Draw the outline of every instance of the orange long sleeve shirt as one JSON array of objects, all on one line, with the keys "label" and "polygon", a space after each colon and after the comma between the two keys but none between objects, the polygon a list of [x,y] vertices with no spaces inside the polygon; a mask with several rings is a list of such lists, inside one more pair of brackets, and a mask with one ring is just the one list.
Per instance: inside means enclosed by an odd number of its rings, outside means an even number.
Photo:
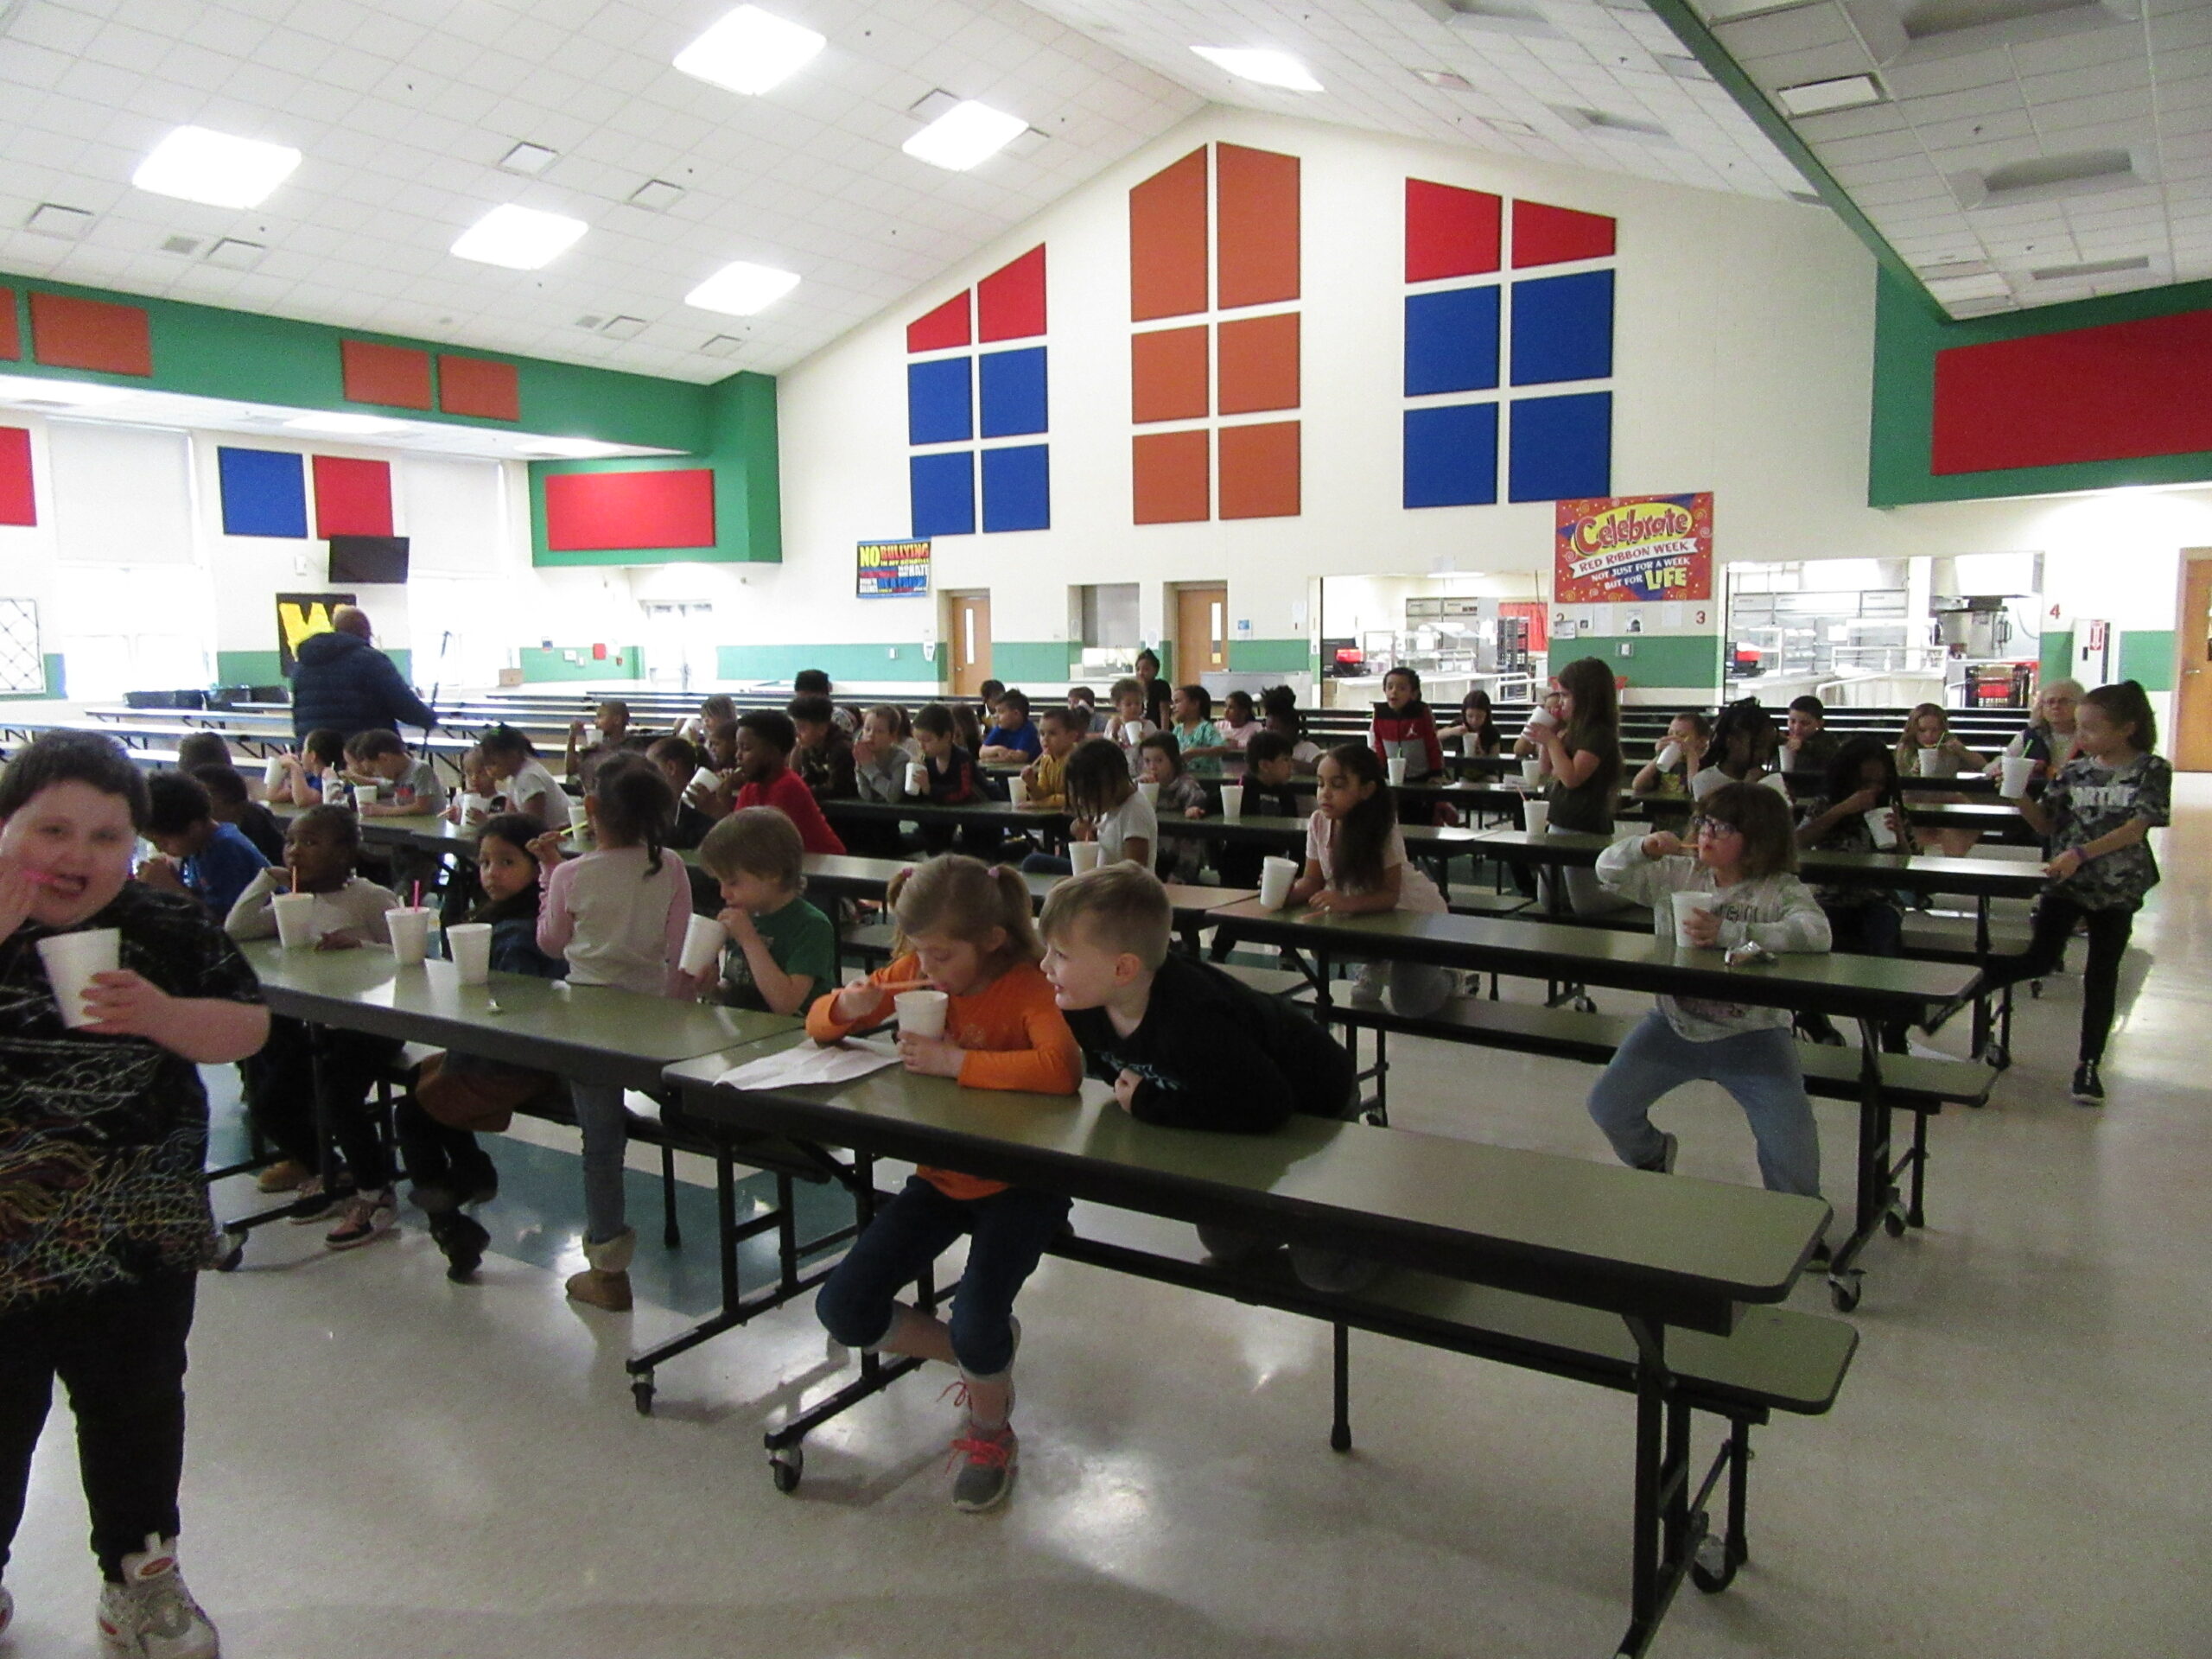
[{"label": "orange long sleeve shirt", "polygon": [[[957,1081],[965,1087],[1073,1095],[1084,1074],[1081,1051],[1055,1002],[1052,986],[1037,966],[1026,963],[1011,969],[975,994],[949,999],[945,1034],[968,1052]],[[894,1014],[892,993],[880,993],[875,1006],[849,1023],[835,1015],[836,992],[817,999],[809,1009],[806,1031],[816,1041],[827,1044],[887,1021]],[[925,1166],[918,1172],[949,1198],[968,1203],[1006,1190],[1006,1184]],[[910,981],[925,976],[915,955],[903,955],[869,977],[872,984]]]}]

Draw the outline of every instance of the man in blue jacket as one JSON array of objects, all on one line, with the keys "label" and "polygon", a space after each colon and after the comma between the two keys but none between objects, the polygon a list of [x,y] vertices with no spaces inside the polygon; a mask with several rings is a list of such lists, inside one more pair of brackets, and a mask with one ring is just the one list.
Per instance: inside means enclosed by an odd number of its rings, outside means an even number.
[{"label": "man in blue jacket", "polygon": [[291,687],[296,736],[315,729],[332,729],[347,736],[376,728],[397,731],[402,721],[428,729],[438,724],[434,712],[421,702],[390,659],[373,647],[372,622],[358,607],[338,606],[331,613],[332,632],[312,636],[299,645]]}]

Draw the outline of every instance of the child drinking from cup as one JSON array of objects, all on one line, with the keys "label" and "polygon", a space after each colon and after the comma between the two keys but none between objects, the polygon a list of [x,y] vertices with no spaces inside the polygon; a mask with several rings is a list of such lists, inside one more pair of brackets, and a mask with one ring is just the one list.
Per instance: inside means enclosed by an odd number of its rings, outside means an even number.
[{"label": "child drinking from cup", "polygon": [[699,863],[718,881],[724,907],[718,917],[729,941],[719,961],[696,981],[700,995],[716,993],[724,1005],[782,1015],[796,1014],[837,976],[836,931],[829,918],[803,898],[804,848],[791,819],[772,807],[741,808],[715,825],[699,849]]},{"label": "child drinking from cup", "polygon": [[[1897,778],[1888,747],[1877,738],[1862,736],[1848,740],[1834,751],[1819,794],[1800,802],[1796,841],[1801,850],[1859,854],[1897,851],[1906,845],[1906,824]],[[1903,908],[1896,892],[1867,884],[1853,883],[1815,887],[1815,897],[1830,924],[1833,949],[1852,954],[1897,957],[1902,954]],[[1796,1027],[1815,1040],[1834,1046],[1844,1040],[1826,1014],[1800,1013]],[[1882,1041],[1885,1052],[1908,1052],[1907,1027],[1900,1021],[1884,1028]]]},{"label": "child drinking from cup", "polygon": [[[1770,1190],[1817,1197],[1821,1173],[1818,1136],[1787,1009],[1719,1000],[1660,995],[1655,1009],[1629,1034],[1590,1093],[1587,1109],[1623,1162],[1637,1169],[1672,1172],[1679,1140],[1651,1125],[1649,1109],[1676,1087],[1699,1079],[1719,1083],[1743,1109],[1754,1136],[1764,1183]],[[1830,926],[1814,895],[1796,875],[1796,846],[1788,802],[1778,791],[1738,781],[1714,791],[1700,803],[1691,842],[1664,832],[1616,842],[1599,856],[1597,874],[1608,890],[1653,908],[1655,931],[1664,940],[1676,939],[1675,894],[1713,893],[1711,907],[1694,909],[1680,925],[1692,949],[1730,948],[1748,942],[1773,952],[1824,952],[1830,947]]]},{"label": "child drinking from cup", "polygon": [[[1157,813],[1133,781],[1118,746],[1109,739],[1085,738],[1069,758],[1065,777],[1067,809],[1074,817],[1069,830],[1071,843],[1094,843],[1100,849],[1096,862],[1109,863],[1128,859],[1150,870],[1160,842]],[[1034,854],[1022,862],[1025,874],[1071,874],[1075,868],[1072,849],[1068,860]]]},{"label": "child drinking from cup", "polygon": [[502,791],[507,809],[536,819],[545,830],[556,828],[568,822],[568,795],[558,780],[540,763],[531,739],[517,729],[502,723],[484,733],[478,741],[486,772]]},{"label": "child drinking from cup", "polygon": [[[819,1292],[816,1312],[832,1337],[851,1349],[936,1360],[957,1366],[965,1421],[952,1443],[958,1466],[951,1500],[963,1511],[987,1510],[1005,1498],[1014,1478],[1018,1444],[1009,1420],[1014,1397],[1012,1366],[1020,1336],[1013,1301],[1071,1211],[1068,1198],[925,1166],[873,1219]],[[825,1045],[890,1020],[898,992],[929,988],[943,994],[938,1034],[900,1032],[900,1058],[910,1074],[955,1078],[964,1086],[1064,1096],[1077,1090],[1083,1058],[1043,973],[1027,885],[1014,870],[949,854],[894,876],[886,895],[899,924],[899,953],[886,969],[816,1001],[807,1018],[808,1034]],[[897,1300],[899,1294],[964,1232],[971,1242],[949,1322]],[[1108,744],[1104,751],[1118,767],[1119,752]]]}]

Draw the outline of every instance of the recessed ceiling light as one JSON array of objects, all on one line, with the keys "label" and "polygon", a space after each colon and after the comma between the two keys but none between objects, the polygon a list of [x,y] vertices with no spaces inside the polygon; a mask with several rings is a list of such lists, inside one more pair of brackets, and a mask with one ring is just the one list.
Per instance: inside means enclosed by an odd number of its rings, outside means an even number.
[{"label": "recessed ceiling light", "polygon": [[730,315],[748,315],[762,310],[797,286],[800,278],[795,274],[740,260],[726,265],[685,296],[685,303],[696,308]]},{"label": "recessed ceiling light", "polygon": [[1430,86],[1456,92],[1472,92],[1472,84],[1461,75],[1449,71],[1429,69],[1417,69],[1414,71],[1417,77]]},{"label": "recessed ceiling light", "polygon": [[368,416],[342,412],[321,412],[304,415],[287,420],[282,424],[289,430],[337,435],[363,435],[396,432],[404,429],[402,423]]},{"label": "recessed ceiling light", "polygon": [[36,233],[60,238],[74,239],[80,238],[92,225],[96,216],[91,212],[58,204],[41,203],[27,218],[24,228]]},{"label": "recessed ceiling light", "polygon": [[1856,75],[1780,88],[1776,95],[1788,115],[1800,118],[1873,105],[1884,101],[1882,88],[1870,75]]},{"label": "recessed ceiling light", "polygon": [[908,138],[901,147],[905,153],[925,162],[954,171],[967,171],[990,157],[1027,130],[1026,121],[974,100],[963,100]]},{"label": "recessed ceiling light", "polygon": [[232,136],[195,126],[182,126],[167,135],[131,175],[133,185],[146,191],[221,207],[247,209],[260,205],[299,165],[302,156],[297,149]]},{"label": "recessed ceiling light", "polygon": [[727,14],[675,58],[673,66],[681,72],[742,94],[763,94],[791,76],[821,51],[827,42],[823,35],[747,3]]},{"label": "recessed ceiling light", "polygon": [[130,389],[84,382],[30,378],[16,378],[0,390],[0,396],[14,401],[76,407],[106,404],[130,396]]},{"label": "recessed ceiling light", "polygon": [[1193,46],[1192,51],[1235,77],[1258,84],[1302,92],[1321,92],[1325,89],[1298,60],[1281,51],[1265,48],[1222,48]]},{"label": "recessed ceiling light", "polygon": [[457,257],[517,270],[537,270],[549,263],[584,235],[588,226],[579,219],[507,204],[493,208],[452,244],[451,251]]},{"label": "recessed ceiling light", "polygon": [[550,148],[526,142],[518,142],[498,164],[503,169],[527,175],[535,175],[543,171],[557,157],[557,153]]},{"label": "recessed ceiling light", "polygon": [[524,440],[519,453],[536,458],[550,459],[595,459],[610,457],[623,453],[621,447],[593,440],[576,438],[547,437]]}]

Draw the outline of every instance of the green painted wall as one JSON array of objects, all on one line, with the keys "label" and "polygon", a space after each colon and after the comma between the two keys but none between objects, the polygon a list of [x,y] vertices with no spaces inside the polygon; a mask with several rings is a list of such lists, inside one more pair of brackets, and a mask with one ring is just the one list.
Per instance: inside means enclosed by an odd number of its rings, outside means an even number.
[{"label": "green painted wall", "polygon": [[2147,692],[2162,692],[2175,689],[2176,632],[2172,630],[2122,630],[2120,671],[2122,679],[2136,679]]},{"label": "green painted wall", "polygon": [[[612,646],[606,659],[594,658],[590,645],[548,648],[524,647],[518,653],[525,683],[619,680],[637,680],[644,677],[641,650],[635,646]],[[574,651],[579,660],[570,663],[564,653]]]},{"label": "green painted wall", "polygon": [[2070,675],[2073,633],[2071,629],[2062,630],[2048,628],[2041,634],[2038,668],[2038,684]]},{"label": "green painted wall", "polygon": [[1071,659],[1082,649],[1063,641],[1012,641],[994,639],[991,643],[992,675],[1011,686],[1021,686],[1029,682],[1058,683],[1068,680]]},{"label": "green painted wall", "polygon": [[[539,566],[645,565],[678,563],[778,563],[781,557],[775,381],[748,371],[705,388],[683,388],[703,396],[707,416],[702,441],[679,457],[583,461],[531,462],[529,467],[533,563]],[[715,543],[710,548],[554,551],[546,545],[545,479],[556,474],[693,469],[704,462],[715,474]]]},{"label": "green painted wall", "polygon": [[[1568,662],[1594,655],[1605,660],[1634,689],[1662,688],[1694,690],[1717,695],[1720,686],[1721,646],[1718,635],[1645,635],[1584,637],[1572,640],[1554,640],[1548,648],[1546,669],[1554,675]],[[1622,657],[1620,646],[1632,646],[1633,655]]]},{"label": "green painted wall", "polygon": [[934,686],[950,659],[941,649],[935,662],[924,660],[919,646],[911,640],[898,644],[789,645],[726,645],[717,647],[717,677],[723,679],[762,680],[787,683],[803,668],[821,668],[836,682],[916,682]]},{"label": "green painted wall", "polygon": [[[198,305],[0,274],[0,285],[16,290],[25,359],[8,365],[8,373],[90,381],[315,410],[365,410],[381,406],[348,404],[343,397],[340,341],[348,338],[512,363],[518,370],[521,419],[512,423],[418,410],[389,411],[406,419],[565,435],[692,452],[702,450],[710,440],[716,388]],[[153,372],[150,379],[44,368],[29,359],[29,294],[34,290],[70,295],[141,307],[149,315]]]},{"label": "green painted wall", "polygon": [[1936,476],[1930,470],[1936,357],[1943,349],[2212,308],[2212,281],[2189,283],[1956,322],[1932,315],[1915,290],[1886,270],[1878,274],[1874,375],[1870,443],[1869,502],[1877,508],[1920,502],[1987,499],[2126,486],[2212,480],[2212,452]]},{"label": "green painted wall", "polygon": [[1309,640],[1300,639],[1232,639],[1228,645],[1229,670],[1236,672],[1298,672],[1312,671],[1315,649]]},{"label": "green painted wall", "polygon": [[217,652],[217,675],[219,683],[225,685],[274,686],[283,683],[280,653],[276,651],[220,651]]}]

